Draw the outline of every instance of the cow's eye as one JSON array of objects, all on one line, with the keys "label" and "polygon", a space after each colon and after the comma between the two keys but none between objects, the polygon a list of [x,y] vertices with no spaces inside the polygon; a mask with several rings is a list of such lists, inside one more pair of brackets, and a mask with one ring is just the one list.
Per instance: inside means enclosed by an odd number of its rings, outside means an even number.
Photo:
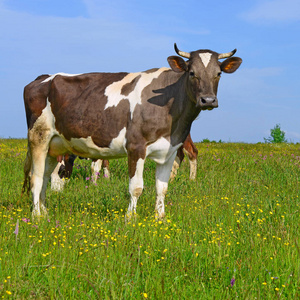
[{"label": "cow's eye", "polygon": [[194,77],[195,75],[194,71],[190,71],[190,73],[189,73],[191,77]]}]

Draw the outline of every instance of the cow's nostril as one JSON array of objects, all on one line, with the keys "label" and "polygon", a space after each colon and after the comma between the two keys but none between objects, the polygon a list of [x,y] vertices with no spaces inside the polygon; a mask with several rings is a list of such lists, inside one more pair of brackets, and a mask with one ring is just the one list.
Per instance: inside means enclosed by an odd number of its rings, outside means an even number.
[{"label": "cow's nostril", "polygon": [[206,106],[215,104],[217,101],[216,97],[202,97],[201,100],[201,104]]}]

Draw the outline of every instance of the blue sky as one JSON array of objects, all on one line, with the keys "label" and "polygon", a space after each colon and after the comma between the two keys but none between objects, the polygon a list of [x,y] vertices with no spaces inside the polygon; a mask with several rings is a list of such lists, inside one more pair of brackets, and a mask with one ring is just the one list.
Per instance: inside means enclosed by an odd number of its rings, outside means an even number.
[{"label": "blue sky", "polygon": [[221,53],[237,48],[236,56],[243,58],[243,64],[234,74],[222,74],[218,92],[219,108],[211,111],[203,111],[192,125],[192,137],[195,142],[204,139],[254,143],[263,142],[263,138],[269,136],[271,130],[278,122],[291,142],[300,142],[300,100],[299,93],[300,81],[298,55],[300,51],[300,0],[251,0],[213,1],[209,0],[161,1],[153,0],[149,1],[55,0],[0,0],[0,93],[0,137],[26,137],[27,132],[23,99],[23,87],[41,74],[97,72],[140,71],[155,67],[168,66],[167,57],[175,54],[173,47],[175,41],[181,50],[188,52],[200,49],[209,49]]}]

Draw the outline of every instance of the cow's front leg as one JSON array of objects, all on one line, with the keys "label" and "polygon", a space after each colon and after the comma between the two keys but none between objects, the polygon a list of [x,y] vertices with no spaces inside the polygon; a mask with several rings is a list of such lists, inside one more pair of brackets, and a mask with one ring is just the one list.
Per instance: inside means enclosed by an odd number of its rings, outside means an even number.
[{"label": "cow's front leg", "polygon": [[142,193],[143,189],[143,174],[145,158],[142,151],[142,153],[138,152],[130,152],[132,153],[128,153],[128,161],[129,175],[130,179],[129,184],[130,202],[126,216],[126,221],[130,220],[131,217],[136,214],[136,210],[137,202],[139,197]]},{"label": "cow's front leg", "polygon": [[157,219],[161,219],[164,218],[165,214],[165,207],[164,202],[165,196],[167,192],[168,187],[168,183],[173,164],[176,154],[176,152],[172,155],[168,161],[163,164],[157,164],[156,169],[156,208],[155,206],[156,213],[155,215]]}]

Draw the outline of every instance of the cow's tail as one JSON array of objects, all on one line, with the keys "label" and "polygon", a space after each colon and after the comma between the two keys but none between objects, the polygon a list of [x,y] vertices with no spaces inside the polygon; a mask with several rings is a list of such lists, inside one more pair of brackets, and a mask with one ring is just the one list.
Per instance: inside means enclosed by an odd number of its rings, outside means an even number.
[{"label": "cow's tail", "polygon": [[30,176],[32,164],[32,160],[30,148],[28,146],[28,149],[26,157],[24,164],[24,181],[22,189],[21,196],[22,197],[25,192],[28,196],[29,195],[30,189]]}]

